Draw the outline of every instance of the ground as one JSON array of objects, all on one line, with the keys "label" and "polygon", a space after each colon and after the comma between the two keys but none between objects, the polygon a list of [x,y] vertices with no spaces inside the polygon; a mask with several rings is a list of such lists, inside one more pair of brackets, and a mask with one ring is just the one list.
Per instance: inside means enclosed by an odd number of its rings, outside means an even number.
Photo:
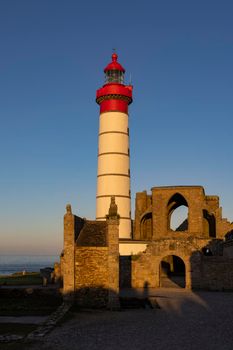
[{"label": "ground", "polygon": [[[31,344],[21,344],[19,349],[42,350],[68,350],[76,348],[80,350],[92,349],[121,350],[128,349],[142,350],[146,349],[167,350],[186,349],[184,350],[195,349],[228,350],[232,349],[233,339],[232,325],[233,323],[233,293],[215,292],[200,292],[196,293],[182,289],[165,289],[151,289],[146,292],[151,296],[156,297],[160,309],[150,309],[128,310],[115,312],[105,311],[93,311],[74,312],[67,316],[66,320],[55,328],[52,332],[45,337],[42,342]],[[135,291],[125,290],[123,295],[128,296],[133,293],[140,293],[140,291]],[[14,345],[6,347],[8,349],[14,349]]]}]

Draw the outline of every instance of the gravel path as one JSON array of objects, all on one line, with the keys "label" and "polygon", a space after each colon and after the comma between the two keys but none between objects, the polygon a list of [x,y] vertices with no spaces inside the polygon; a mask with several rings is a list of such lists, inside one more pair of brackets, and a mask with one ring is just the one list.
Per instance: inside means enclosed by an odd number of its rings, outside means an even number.
[{"label": "gravel path", "polygon": [[147,293],[152,296],[156,296],[157,301],[161,308],[152,310],[138,310],[114,312],[102,311],[89,311],[76,313],[72,319],[55,328],[51,333],[44,338],[43,342],[32,345],[26,345],[25,349],[40,350],[73,350],[71,349],[84,350],[90,349],[123,350],[128,349],[143,350],[145,349],[168,350],[184,349],[233,350],[233,293],[207,292],[192,293],[182,290],[160,289],[158,290],[151,290]]}]

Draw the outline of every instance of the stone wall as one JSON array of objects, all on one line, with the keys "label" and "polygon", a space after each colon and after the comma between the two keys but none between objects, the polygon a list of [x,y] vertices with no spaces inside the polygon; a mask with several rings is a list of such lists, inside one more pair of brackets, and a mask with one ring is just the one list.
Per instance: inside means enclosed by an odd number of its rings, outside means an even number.
[{"label": "stone wall", "polygon": [[233,241],[232,239],[228,241],[225,241],[223,244],[223,256],[226,258],[233,259]]},{"label": "stone wall", "polygon": [[121,263],[120,265],[121,275],[120,279],[122,288],[124,286],[136,288],[144,288],[145,286],[156,288],[161,287],[161,262],[165,257],[172,256],[177,256],[184,262],[185,268],[185,284],[186,288],[194,288],[198,289],[202,287],[203,264],[209,261],[210,257],[204,256],[203,250],[207,247],[211,250],[211,254],[216,254],[213,258],[221,260],[222,256],[218,256],[220,249],[217,249],[221,243],[219,240],[215,240],[192,238],[186,238],[184,233],[183,239],[164,239],[153,241],[149,244],[145,252],[137,255],[133,255],[130,257],[121,257]]},{"label": "stone wall", "polygon": [[70,297],[74,292],[75,285],[74,283],[75,267],[74,261],[75,239],[75,217],[72,213],[71,206],[67,204],[66,208],[67,212],[64,216],[64,247],[62,261],[63,283],[63,291],[64,297]]},{"label": "stone wall", "polygon": [[[148,195],[146,191],[136,193],[134,230],[133,235],[134,239],[151,240],[155,240],[165,238],[170,238],[175,239],[176,237],[181,238],[183,233],[179,236],[180,231],[186,231],[188,235],[194,237],[223,239],[226,234],[233,229],[233,223],[222,217],[222,209],[219,205],[219,197],[206,195],[202,186],[169,186],[165,187],[156,187],[152,188],[152,195]],[[186,220],[187,229],[183,224],[181,229],[174,231],[170,228],[170,221],[173,211],[181,205],[187,206],[188,210],[188,220]]]},{"label": "stone wall", "polygon": [[112,197],[108,215],[106,215],[106,221],[96,221],[83,219],[72,214],[71,205],[66,206],[67,211],[64,217],[64,248],[61,260],[63,279],[63,295],[68,298],[75,297],[76,302],[83,307],[106,307],[114,309],[119,307],[119,216],[117,213],[117,207],[114,196]]},{"label": "stone wall", "polygon": [[[233,259],[219,254],[222,250],[217,248],[223,243],[217,239],[216,241],[194,238],[192,239],[174,240],[168,239],[154,241],[149,244],[147,249],[144,253],[127,257],[121,257],[120,269],[121,273],[120,279],[122,287],[143,288],[148,287],[157,288],[161,286],[161,262],[165,257],[174,256],[181,258],[185,266],[185,288],[190,289],[227,290],[233,290]],[[212,252],[217,255],[209,256],[204,256],[202,248],[211,247]]]},{"label": "stone wall", "polygon": [[199,237],[203,236],[203,216],[204,198],[205,196],[203,188],[199,186],[192,186],[188,187],[184,186],[180,186],[178,187],[156,187],[152,189],[152,196],[153,218],[153,238],[156,239],[168,237],[173,237],[175,231],[169,230],[169,218],[173,210],[181,205],[187,205],[189,211],[188,214],[188,233],[194,236]]},{"label": "stone wall", "polygon": [[201,268],[201,289],[216,290],[220,291],[227,290],[233,290],[233,259],[227,259],[223,257],[203,257]]},{"label": "stone wall", "polygon": [[[142,191],[144,192],[140,192],[136,193],[135,206],[135,217],[133,231],[133,236],[134,240],[143,239],[141,231],[141,221],[143,216],[147,213],[152,211],[152,199],[151,195],[148,195],[146,191]],[[152,235],[150,234],[152,233],[148,232],[148,236]]]},{"label": "stone wall", "polygon": [[[109,213],[107,217],[107,233],[108,255],[108,273],[109,277],[108,282],[108,288],[109,292],[108,297],[108,309],[118,309],[120,305],[119,304],[119,217],[117,214],[117,207],[114,199],[114,204],[111,202]],[[111,208],[113,204],[114,208]]]},{"label": "stone wall", "polygon": [[108,299],[109,276],[108,261],[108,247],[76,247],[75,254],[75,296],[78,304],[84,307],[103,307],[107,305]]}]

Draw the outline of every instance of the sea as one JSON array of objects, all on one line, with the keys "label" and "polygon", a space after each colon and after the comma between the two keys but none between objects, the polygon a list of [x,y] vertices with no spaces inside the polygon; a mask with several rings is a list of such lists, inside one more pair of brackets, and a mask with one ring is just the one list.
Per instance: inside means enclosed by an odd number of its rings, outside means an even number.
[{"label": "sea", "polygon": [[60,259],[58,255],[0,255],[0,275],[9,275],[18,272],[26,271],[27,272],[39,272],[41,268],[49,267],[53,267],[53,266],[55,262],[59,262]]}]

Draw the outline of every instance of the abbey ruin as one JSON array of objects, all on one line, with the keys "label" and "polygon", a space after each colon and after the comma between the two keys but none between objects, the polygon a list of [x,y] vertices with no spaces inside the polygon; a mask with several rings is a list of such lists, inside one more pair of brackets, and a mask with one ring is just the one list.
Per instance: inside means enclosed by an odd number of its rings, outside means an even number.
[{"label": "abbey ruin", "polygon": [[[153,288],[166,287],[167,279],[173,280],[176,287],[183,287],[189,289],[226,290],[233,290],[233,224],[222,217],[218,196],[206,196],[201,186],[184,186],[170,187],[158,187],[152,188],[152,195],[142,192],[136,194],[135,220],[133,222],[134,231],[132,241],[119,239],[119,218],[113,197],[106,221],[93,221],[84,219],[74,215],[68,205],[64,220],[64,254],[62,258],[62,265],[64,289],[65,294],[74,293],[80,305],[105,306],[115,307],[118,302],[119,288],[123,287],[140,288],[147,286]],[[172,212],[182,204],[188,207],[188,219],[174,232],[170,227],[170,220]],[[139,253],[120,257],[119,250],[120,244],[129,244],[133,245],[144,244],[147,248]]]}]

